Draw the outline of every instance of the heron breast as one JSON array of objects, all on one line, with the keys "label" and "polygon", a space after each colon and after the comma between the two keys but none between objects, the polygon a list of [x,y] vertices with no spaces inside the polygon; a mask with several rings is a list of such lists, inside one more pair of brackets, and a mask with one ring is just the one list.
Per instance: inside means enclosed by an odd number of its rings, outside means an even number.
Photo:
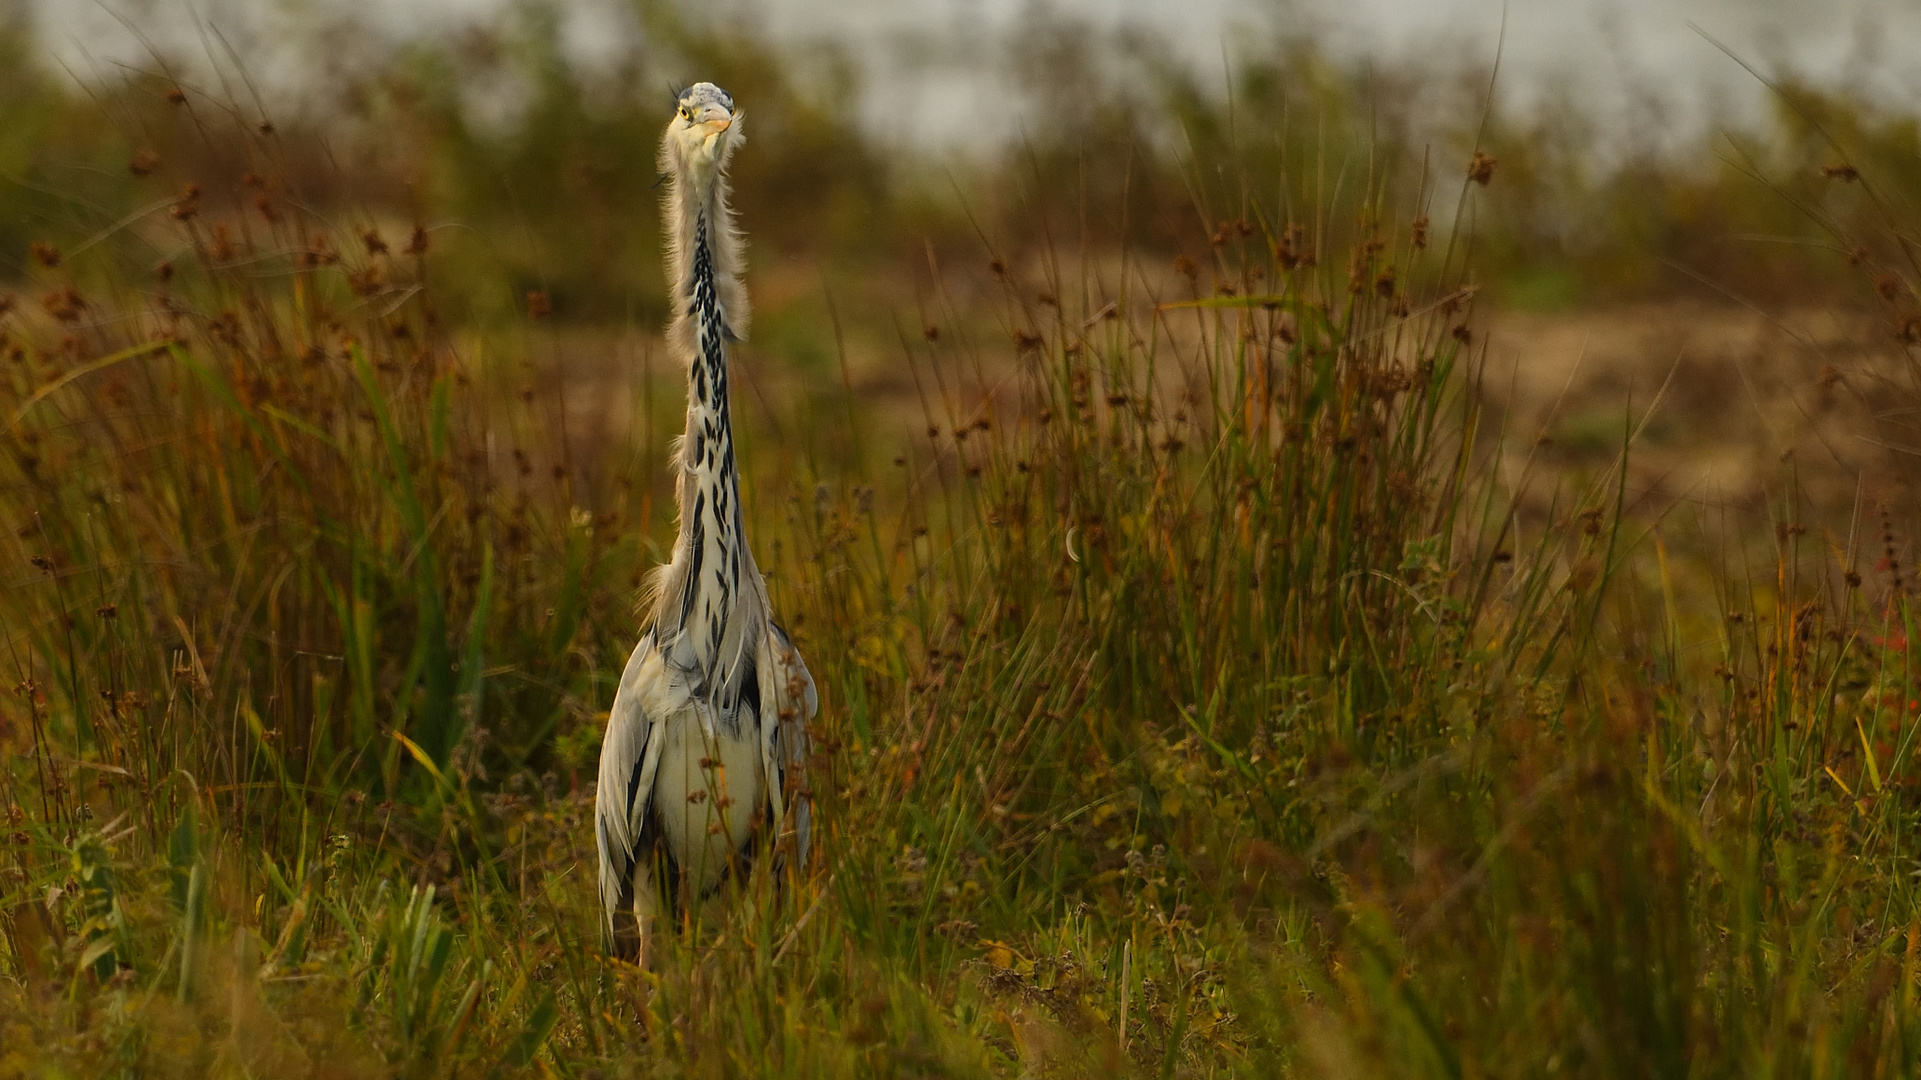
[{"label": "heron breast", "polygon": [[[719,884],[731,860],[750,840],[754,812],[763,798],[762,767],[753,716],[743,715],[738,725],[715,725],[716,733],[708,737],[692,709],[675,717],[667,726],[654,791],[653,810],[670,853],[699,893],[706,893]],[[730,726],[739,734],[727,734]]]}]

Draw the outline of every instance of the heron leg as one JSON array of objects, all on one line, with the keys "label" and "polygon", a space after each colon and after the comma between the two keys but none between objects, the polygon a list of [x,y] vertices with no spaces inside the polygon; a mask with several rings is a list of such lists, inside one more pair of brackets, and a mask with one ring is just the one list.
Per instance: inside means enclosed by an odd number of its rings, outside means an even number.
[{"label": "heron leg", "polygon": [[660,905],[657,877],[652,859],[638,859],[635,865],[632,886],[635,901],[628,921],[632,936],[631,949],[626,952],[639,967],[651,970],[651,964],[654,959],[651,938]]},{"label": "heron leg", "polygon": [[634,863],[627,890],[612,918],[615,955],[650,970],[654,959],[653,936],[658,917],[664,910],[670,917],[676,909],[675,895],[683,876],[671,856],[659,844],[651,844]]}]

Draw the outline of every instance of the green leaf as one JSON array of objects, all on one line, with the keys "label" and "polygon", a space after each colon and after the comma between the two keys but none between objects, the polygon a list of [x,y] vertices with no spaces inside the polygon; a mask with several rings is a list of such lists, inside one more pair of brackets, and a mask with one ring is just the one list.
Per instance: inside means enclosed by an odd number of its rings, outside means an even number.
[{"label": "green leaf", "polygon": [[517,1068],[526,1068],[531,1064],[548,1037],[558,1018],[558,1009],[553,990],[547,989],[543,993],[522,1030],[509,1045],[501,1060],[502,1065]]}]

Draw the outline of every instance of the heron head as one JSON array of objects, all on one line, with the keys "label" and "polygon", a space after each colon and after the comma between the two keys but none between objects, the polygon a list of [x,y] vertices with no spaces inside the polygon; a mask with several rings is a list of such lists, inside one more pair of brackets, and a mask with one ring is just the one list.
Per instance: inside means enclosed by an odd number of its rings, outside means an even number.
[{"label": "heron head", "polygon": [[677,96],[675,115],[669,125],[665,137],[667,155],[678,172],[704,184],[723,165],[740,138],[742,114],[736,110],[731,95],[712,83],[700,82],[680,91]]}]

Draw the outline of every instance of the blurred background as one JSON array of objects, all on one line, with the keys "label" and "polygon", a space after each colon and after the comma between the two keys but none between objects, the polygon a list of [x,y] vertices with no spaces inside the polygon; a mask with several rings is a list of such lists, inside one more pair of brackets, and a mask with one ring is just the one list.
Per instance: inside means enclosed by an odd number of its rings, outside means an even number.
[{"label": "blurred background", "polygon": [[[776,396],[849,380],[869,401],[910,403],[898,353],[938,290],[962,312],[989,282],[989,248],[1017,264],[1135,254],[1170,278],[1180,259],[1207,261],[1206,236],[1252,194],[1313,186],[1324,209],[1367,184],[1453,229],[1454,190],[1476,146],[1499,162],[1488,197],[1473,203],[1471,230],[1491,402],[1570,466],[1607,457],[1621,408],[1680,372],[1662,419],[1648,429],[1641,485],[1657,511],[1678,499],[1751,500],[1784,453],[1812,449],[1838,506],[1876,455],[1845,433],[1862,422],[1879,364],[1912,315],[1880,280],[1899,255],[1897,219],[1921,192],[1915,117],[1921,114],[1921,9],[1895,0],[1534,0],[1352,0],[779,2],[420,0],[408,3],[3,0],[7,130],[0,134],[0,282],[30,280],[33,240],[158,264],[173,241],[126,215],[191,183],[214,205],[245,206],[245,176],[270,157],[289,201],[400,233],[420,223],[443,255],[435,293],[463,323],[502,327],[539,291],[553,311],[556,344],[541,352],[571,386],[628,378],[663,319],[652,158],[670,86],[705,77],[725,84],[746,109],[751,140],[736,169],[758,318],[746,363]],[[1874,184],[1831,171],[1845,156]]]},{"label": "blurred background", "polygon": [[[1761,87],[1709,44],[1715,38],[1765,67],[1907,106],[1917,101],[1916,41],[1921,39],[1921,10],[1895,0],[1540,0],[1508,5],[1492,0],[1187,0],[858,0],[826,5],[790,0],[734,0],[700,6],[703,20],[788,55],[852,67],[859,80],[859,115],[870,134],[915,151],[995,151],[1046,116],[1053,105],[1016,80],[1023,43],[1040,27],[1077,32],[1093,44],[1124,44],[1217,82],[1239,62],[1258,62],[1276,37],[1314,39],[1337,61],[1432,69],[1487,62],[1504,39],[1505,96],[1536,105],[1560,96],[1580,97],[1617,139],[1696,137],[1712,124],[1757,119],[1764,111]],[[493,29],[529,9],[517,0],[416,0],[388,5],[315,0],[300,3],[25,0],[43,47],[78,74],[118,65],[144,66],[154,48],[186,58],[201,49],[201,20],[260,62],[253,76],[279,94],[307,98],[328,77],[380,65],[385,49]],[[614,73],[650,40],[644,20],[629,0],[576,0],[554,5],[559,43],[570,62],[602,75]],[[300,47],[314,35],[345,28],[364,35],[374,47],[326,55]],[[1637,132],[1651,107],[1666,114],[1660,133]]]}]

